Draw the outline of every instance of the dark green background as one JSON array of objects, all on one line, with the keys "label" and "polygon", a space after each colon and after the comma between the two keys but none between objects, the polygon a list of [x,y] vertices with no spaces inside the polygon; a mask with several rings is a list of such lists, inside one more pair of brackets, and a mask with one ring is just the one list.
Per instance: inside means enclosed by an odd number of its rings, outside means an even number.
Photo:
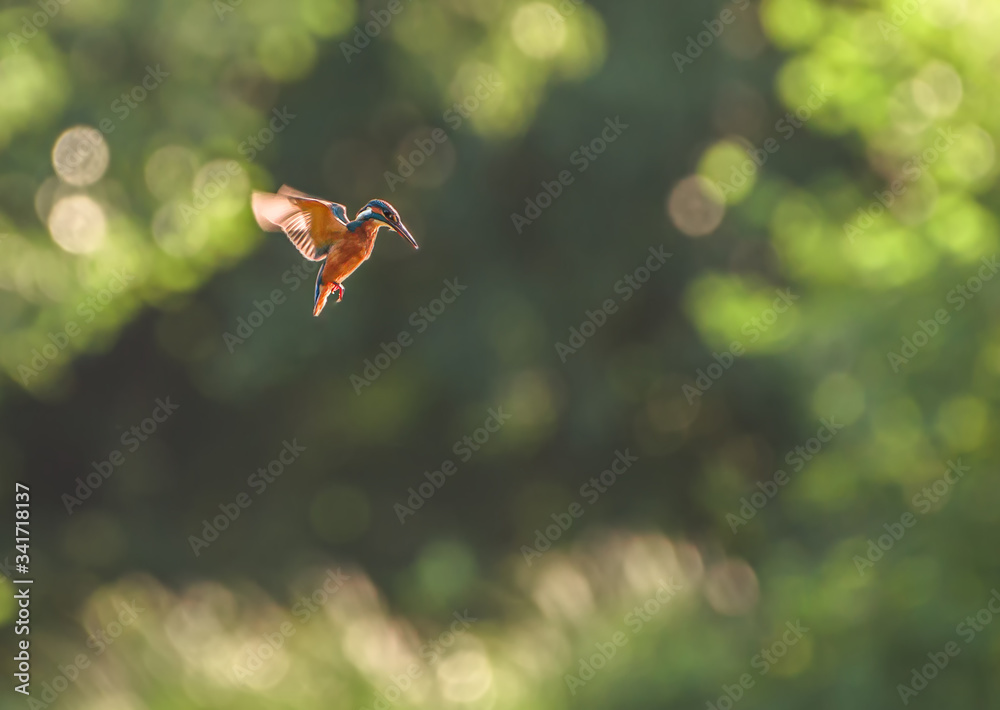
[{"label": "dark green background", "polygon": [[[988,2],[906,4],[769,0],[761,4],[462,0],[359,4],[348,2],[56,0],[0,10],[0,338],[3,505],[12,511],[15,479],[31,485],[32,698],[82,652],[92,664],[52,702],[66,708],[365,707],[414,661],[422,672],[396,706],[438,708],[704,708],[751,674],[738,708],[895,707],[913,670],[954,641],[961,651],[908,706],[981,708],[996,702],[1000,636],[988,623],[969,640],[963,620],[985,607],[1000,580],[995,552],[1000,494],[994,463],[1000,348],[998,284],[969,280],[997,253],[998,9]],[[280,234],[261,233],[249,211],[249,191],[286,184],[357,209],[376,196],[396,206],[421,250],[383,230],[372,258],[347,281],[345,300],[311,316],[314,270]],[[71,184],[94,158],[55,170],[55,142],[81,125],[101,129],[110,162],[85,185]],[[189,537],[244,492],[252,502],[210,547],[193,554]],[[232,669],[287,621],[296,632],[246,685]],[[564,677],[619,632],[628,640],[594,679],[571,693]],[[458,470],[402,525],[393,509],[448,459]],[[64,496],[117,449],[125,461],[69,515]],[[306,450],[262,491],[247,480],[293,439]],[[732,516],[781,469],[789,481],[735,534]],[[350,378],[405,332],[398,359],[358,394]],[[160,397],[180,406],[132,452],[121,437],[152,413]],[[295,606],[339,566],[351,578],[317,614]],[[510,418],[467,461],[454,447],[499,408]],[[580,488],[627,450],[637,461],[594,501]],[[571,356],[555,348],[610,298],[615,310]],[[464,611],[480,619],[433,660],[419,651]],[[277,290],[282,300],[246,341],[229,348],[224,338]],[[582,512],[539,559],[522,552],[575,503]],[[631,612],[670,578],[683,588],[636,630]],[[797,622],[810,629],[762,675],[758,654]],[[843,428],[802,466],[786,457],[832,419]],[[512,220],[565,170],[560,195],[525,227]],[[915,522],[872,567],[858,567],[872,547],[909,512]],[[87,634],[106,633],[132,598],[144,609],[106,649]],[[943,476],[949,460],[970,469],[929,506],[918,497]],[[653,248],[673,255],[638,289],[624,288]],[[453,279],[466,288],[432,323],[419,316]],[[627,126],[594,161],[579,156],[611,120]],[[433,152],[401,185],[386,179],[419,146]],[[153,68],[168,74],[131,107],[124,99]],[[344,50],[376,16],[389,21],[360,51]],[[75,334],[53,359],[38,353],[71,322]],[[13,650],[11,585],[3,581],[0,611]],[[901,350],[935,316],[939,327],[916,352]],[[129,282],[121,294],[103,294],[118,271]],[[783,289],[796,298],[783,313],[770,310]],[[829,98],[791,120],[818,91]],[[481,89],[466,118],[455,110]],[[888,211],[876,195],[896,189]],[[12,534],[0,548],[13,561]],[[11,691],[0,704],[26,703]]]}]

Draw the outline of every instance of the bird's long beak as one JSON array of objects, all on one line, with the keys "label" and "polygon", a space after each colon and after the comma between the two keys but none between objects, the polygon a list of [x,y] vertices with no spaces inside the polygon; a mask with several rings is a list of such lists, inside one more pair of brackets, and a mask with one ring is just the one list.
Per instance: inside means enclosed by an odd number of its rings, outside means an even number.
[{"label": "bird's long beak", "polygon": [[376,214],[376,216],[409,242],[415,249],[420,249],[417,243],[406,227],[401,222],[394,220],[392,220],[382,215]]}]

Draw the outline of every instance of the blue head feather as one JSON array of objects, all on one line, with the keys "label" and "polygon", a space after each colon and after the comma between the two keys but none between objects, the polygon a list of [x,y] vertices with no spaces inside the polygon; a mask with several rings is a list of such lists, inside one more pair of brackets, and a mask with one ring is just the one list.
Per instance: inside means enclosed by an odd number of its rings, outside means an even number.
[{"label": "blue head feather", "polygon": [[364,212],[373,208],[377,208],[385,215],[397,220],[399,219],[397,211],[386,201],[379,199],[372,199],[360,210],[357,217],[347,225],[349,230],[354,231],[363,223],[374,218],[373,214],[362,215]]}]

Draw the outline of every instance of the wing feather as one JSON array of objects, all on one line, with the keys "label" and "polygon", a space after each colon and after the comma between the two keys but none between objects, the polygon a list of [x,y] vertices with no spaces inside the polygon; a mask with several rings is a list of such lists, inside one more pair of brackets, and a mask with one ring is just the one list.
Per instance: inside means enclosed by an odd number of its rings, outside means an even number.
[{"label": "wing feather", "polygon": [[252,207],[256,220],[261,228],[267,231],[283,231],[292,243],[307,260],[322,261],[331,246],[347,233],[346,211],[343,206],[306,195],[283,185],[278,194],[254,192],[252,196]]},{"label": "wing feather", "polygon": [[330,202],[295,189],[287,185],[282,185],[277,194],[318,202],[328,206],[340,222],[346,225],[350,221],[347,216],[346,207],[340,203]]}]

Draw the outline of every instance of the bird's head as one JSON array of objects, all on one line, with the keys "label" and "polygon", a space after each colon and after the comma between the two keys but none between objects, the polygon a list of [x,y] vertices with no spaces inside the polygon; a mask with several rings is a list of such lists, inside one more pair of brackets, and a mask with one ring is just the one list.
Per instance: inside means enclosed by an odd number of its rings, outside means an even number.
[{"label": "bird's head", "polygon": [[376,230],[384,224],[388,226],[412,244],[415,249],[419,248],[417,243],[406,227],[402,223],[396,210],[386,201],[379,199],[373,199],[367,203],[357,215],[357,220],[373,220],[376,224]]}]

